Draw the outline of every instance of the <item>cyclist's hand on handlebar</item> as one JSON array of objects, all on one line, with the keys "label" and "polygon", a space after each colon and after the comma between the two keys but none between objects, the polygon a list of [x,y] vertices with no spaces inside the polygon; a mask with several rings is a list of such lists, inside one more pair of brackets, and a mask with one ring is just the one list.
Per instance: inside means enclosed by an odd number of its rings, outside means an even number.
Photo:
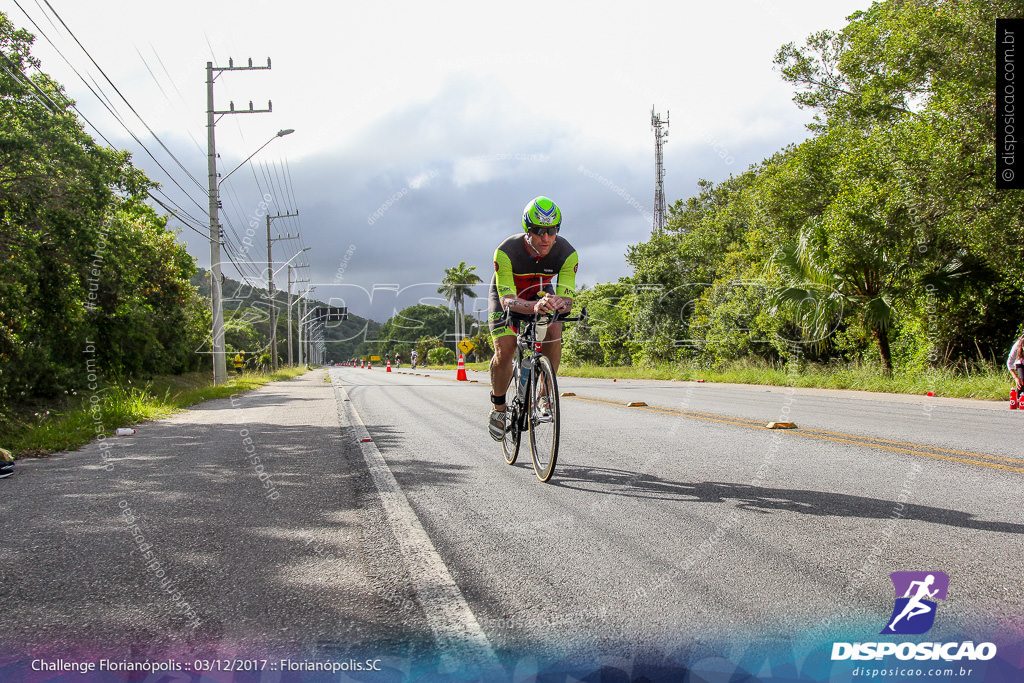
[{"label": "cyclist's hand on handlebar", "polygon": [[567,312],[571,307],[570,300],[563,297],[546,294],[541,299],[537,300],[534,306],[534,313],[539,314],[554,312]]},{"label": "cyclist's hand on handlebar", "polygon": [[546,296],[534,302],[533,313],[539,315],[553,311],[554,309],[553,305],[548,296]]},{"label": "cyclist's hand on handlebar", "polygon": [[553,309],[559,313],[567,313],[571,310],[573,302],[571,299],[559,296],[549,296],[548,299],[553,301],[555,308]]}]

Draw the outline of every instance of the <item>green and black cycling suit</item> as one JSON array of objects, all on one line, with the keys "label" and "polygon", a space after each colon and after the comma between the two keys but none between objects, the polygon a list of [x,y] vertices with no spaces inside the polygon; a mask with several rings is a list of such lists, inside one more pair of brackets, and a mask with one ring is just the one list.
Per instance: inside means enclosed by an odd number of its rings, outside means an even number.
[{"label": "green and black cycling suit", "polygon": [[578,254],[567,240],[558,235],[547,256],[539,257],[527,247],[526,234],[520,233],[508,238],[499,245],[494,254],[494,272],[489,289],[488,322],[492,337],[514,335],[515,331],[503,321],[503,310],[500,303],[501,297],[513,296],[526,300],[537,300],[547,293],[574,299],[576,274],[578,267]]}]

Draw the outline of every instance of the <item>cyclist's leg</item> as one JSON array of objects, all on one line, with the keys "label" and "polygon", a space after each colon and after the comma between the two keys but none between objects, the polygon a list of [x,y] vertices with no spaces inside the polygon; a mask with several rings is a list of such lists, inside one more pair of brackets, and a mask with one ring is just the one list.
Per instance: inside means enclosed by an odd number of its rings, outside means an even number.
[{"label": "cyclist's leg", "polygon": [[541,345],[541,353],[547,357],[551,362],[553,371],[557,374],[560,362],[562,347],[562,323],[556,322],[548,326],[545,340]]},{"label": "cyclist's leg", "polygon": [[[507,334],[493,337],[494,354],[491,360],[490,366],[491,394],[496,397],[504,396],[512,377],[514,359],[516,348],[516,338],[510,330]],[[506,409],[504,404],[496,405],[496,409],[501,410]]]},{"label": "cyclist's leg", "polygon": [[[561,342],[562,324],[557,322],[548,326],[545,338],[541,345],[541,353],[551,362],[552,370],[557,375],[561,354],[562,346]],[[542,376],[538,376],[538,380],[541,384],[540,389],[540,395],[547,396],[547,388],[544,384]]]},{"label": "cyclist's leg", "polygon": [[516,339],[514,331],[495,319],[490,322],[493,348],[495,352],[490,364],[491,394],[490,400],[492,404],[488,420],[488,430],[491,437],[496,440],[502,440],[507,428],[507,416],[506,393],[513,374],[513,365],[516,348]]}]

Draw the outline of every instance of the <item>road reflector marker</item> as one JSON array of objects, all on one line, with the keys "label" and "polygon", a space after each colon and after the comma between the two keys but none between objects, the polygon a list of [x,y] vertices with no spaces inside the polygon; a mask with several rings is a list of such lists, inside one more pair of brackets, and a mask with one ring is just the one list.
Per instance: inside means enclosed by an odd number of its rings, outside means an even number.
[{"label": "road reflector marker", "polygon": [[789,422],[771,422],[766,424],[766,428],[771,429],[795,429],[796,427],[795,423]]},{"label": "road reflector marker", "polygon": [[638,401],[633,401],[635,402],[630,402],[626,404],[626,407],[643,407],[648,405],[644,402]]},{"label": "road reflector marker", "polygon": [[577,395],[573,392],[563,392],[559,395],[562,397],[572,397]]},{"label": "road reflector marker", "polygon": [[361,439],[361,442],[372,442],[372,439],[370,438],[365,438]]}]

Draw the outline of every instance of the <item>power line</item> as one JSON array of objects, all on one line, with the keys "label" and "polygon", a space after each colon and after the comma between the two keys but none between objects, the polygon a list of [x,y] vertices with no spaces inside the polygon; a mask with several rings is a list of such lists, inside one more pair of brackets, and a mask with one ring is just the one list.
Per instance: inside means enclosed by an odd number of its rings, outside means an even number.
[{"label": "power line", "polygon": [[167,94],[163,89],[153,71],[137,46],[135,48],[136,52],[146,68],[154,82],[166,100],[171,101]]},{"label": "power line", "polygon": [[[201,211],[206,211],[181,185],[177,180],[160,162],[137,136],[131,130],[118,114],[104,101],[105,97],[96,92],[85,78],[41,28],[37,22],[27,13],[17,0],[13,0],[15,4],[23,13],[44,38],[98,100],[125,130],[139,145],[164,173]],[[112,149],[117,147],[91,123],[88,124],[98,133]],[[81,117],[81,112],[76,105],[72,105]]]},{"label": "power line", "polygon": [[[20,70],[19,66],[6,54],[0,53],[15,70],[13,71],[5,66],[1,67],[20,85],[31,87],[30,94],[53,115],[66,112],[65,106],[70,105],[79,117],[99,135],[110,148],[115,147],[98,128],[90,122],[72,101],[63,106],[56,102],[26,74]],[[164,195],[166,199],[177,207],[177,212],[153,194],[154,191],[165,194],[157,188],[147,189],[147,195],[172,216],[178,219],[186,227],[207,238],[207,235],[196,228],[180,216],[178,211],[194,223],[202,225],[202,223],[186,212],[172,200]],[[40,95],[45,98],[47,102],[40,99]]]},{"label": "power line", "polygon": [[[183,105],[188,106],[186,101],[176,83],[163,61],[160,55],[156,50],[151,43],[149,45],[167,78],[177,94],[179,99]],[[188,135],[195,145],[200,154],[205,155],[205,151],[190,129],[188,129]],[[170,102],[169,96],[167,101]]]},{"label": "power line", "polygon": [[[56,115],[58,112],[50,108],[50,104],[57,108],[57,106],[48,95],[31,80],[27,75],[21,74],[27,83],[31,88],[29,94],[35,99],[52,114]],[[18,72],[12,71],[5,66],[2,68],[20,85],[24,85],[19,77],[20,69],[6,54],[0,52],[4,57]],[[39,95],[45,97],[49,104],[40,99]]]},{"label": "power line", "polygon": [[202,183],[191,174],[188,170],[163,142],[130,103],[117,86],[107,75],[58,14],[48,0],[42,0],[68,33],[74,40],[122,100],[145,127],[146,129],[168,154],[178,165],[185,174],[195,182],[200,189],[204,189]]}]

